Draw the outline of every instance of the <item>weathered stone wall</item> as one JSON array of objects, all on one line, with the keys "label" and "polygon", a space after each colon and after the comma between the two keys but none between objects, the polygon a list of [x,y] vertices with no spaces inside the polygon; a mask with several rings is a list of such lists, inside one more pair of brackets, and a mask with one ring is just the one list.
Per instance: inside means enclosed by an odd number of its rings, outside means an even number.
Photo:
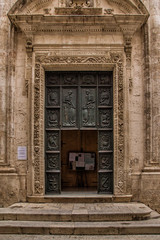
[{"label": "weathered stone wall", "polygon": [[[23,124],[20,118],[22,114],[19,108],[27,109],[22,100],[20,104],[18,101],[18,95],[20,95],[20,88],[16,86],[21,86],[21,83],[15,82],[15,75],[19,82],[22,77],[21,73],[19,73],[20,76],[17,75],[19,71],[16,71],[15,66],[18,65],[16,61],[17,57],[16,44],[16,37],[14,31],[11,27],[10,22],[7,15],[9,10],[14,5],[15,0],[8,0],[4,1],[1,1],[0,6],[0,72],[0,136],[0,180],[1,184],[0,191],[0,205],[4,206],[10,204],[14,202],[25,200],[26,190],[25,183],[25,179],[26,171],[23,171],[23,167],[18,167],[24,163],[16,162],[17,156],[17,151],[16,147],[18,139],[17,133],[19,129],[22,137],[23,131],[19,128],[24,128]],[[19,64],[23,60],[19,58],[20,59]],[[20,115],[17,117],[18,113]]]}]

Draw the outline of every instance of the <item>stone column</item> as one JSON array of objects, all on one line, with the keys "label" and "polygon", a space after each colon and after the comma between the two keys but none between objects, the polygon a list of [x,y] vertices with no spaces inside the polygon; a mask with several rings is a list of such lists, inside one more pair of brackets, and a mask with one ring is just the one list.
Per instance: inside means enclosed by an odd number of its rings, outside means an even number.
[{"label": "stone column", "polygon": [[[159,203],[160,195],[160,1],[154,0],[150,1],[145,0],[144,2],[148,8],[150,15],[148,22],[148,26],[146,25],[144,33],[145,35],[145,45],[144,53],[147,53],[148,57],[146,55],[147,67],[145,70],[148,76],[147,77],[145,73],[145,80],[144,84],[146,88],[145,101],[146,109],[145,113],[146,117],[146,146],[145,153],[146,151],[146,156],[144,160],[144,169],[142,173],[141,184],[141,200],[153,208],[160,211]],[[148,44],[148,50],[146,49]],[[146,34],[148,30],[148,35]]]},{"label": "stone column", "polygon": [[149,1],[150,21],[150,37],[149,41],[150,45],[150,63],[152,92],[152,130],[153,142],[152,140],[153,148],[153,155],[151,156],[150,163],[152,165],[159,168],[160,171],[160,1],[154,0],[151,1]]},{"label": "stone column", "polygon": [[[145,112],[146,116],[146,147],[145,151],[146,153],[146,157],[144,163],[144,168],[150,171],[157,169],[159,172],[160,170],[160,124],[160,74],[160,13],[159,15],[160,9],[160,2],[155,0],[151,1],[145,1],[145,3],[148,8],[150,15],[148,23],[144,28],[144,48],[145,46],[144,53],[145,59],[147,60],[148,66],[145,70],[145,80],[146,78],[145,85],[146,89],[145,102],[146,108]],[[149,66],[149,71],[147,70]]]},{"label": "stone column", "polygon": [[14,29],[10,28],[10,23],[7,14],[13,4],[16,0],[8,0],[4,1],[1,1],[0,6],[0,62],[0,107],[1,105],[0,112],[0,166],[5,167],[3,166],[8,166],[13,167],[10,154],[12,152],[13,157],[13,151],[14,128],[12,123],[13,121],[13,99],[12,97],[14,93],[13,90],[14,88],[12,80],[11,72],[13,73],[14,68],[13,63],[14,51],[12,51],[12,46],[14,50],[13,44],[14,34]]},{"label": "stone column", "polygon": [[1,12],[0,19],[0,44],[0,90],[0,136],[0,165],[5,164],[6,162],[6,88],[7,82],[6,84],[7,74],[7,60],[8,38],[9,30],[8,26],[8,22],[6,16],[7,11],[7,7],[2,1],[0,4],[0,14]]}]

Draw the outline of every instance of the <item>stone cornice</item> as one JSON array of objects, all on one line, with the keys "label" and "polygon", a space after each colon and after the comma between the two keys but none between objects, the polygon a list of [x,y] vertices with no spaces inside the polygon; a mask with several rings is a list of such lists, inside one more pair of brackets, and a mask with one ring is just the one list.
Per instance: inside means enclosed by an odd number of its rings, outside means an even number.
[{"label": "stone cornice", "polygon": [[98,32],[121,32],[125,35],[133,35],[136,31],[141,26],[147,21],[148,15],[130,15],[122,14],[91,16],[75,16],[77,15],[72,16],[68,15],[66,16],[44,15],[40,14],[34,15],[24,15],[20,14],[14,15],[10,14],[9,17],[12,23],[22,31],[26,34],[35,34],[41,32]]}]

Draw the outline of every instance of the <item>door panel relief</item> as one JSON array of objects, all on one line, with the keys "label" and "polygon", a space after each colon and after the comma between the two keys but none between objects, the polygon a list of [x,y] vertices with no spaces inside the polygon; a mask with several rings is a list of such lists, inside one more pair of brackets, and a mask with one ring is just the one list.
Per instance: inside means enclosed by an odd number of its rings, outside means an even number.
[{"label": "door panel relief", "polygon": [[66,89],[64,88],[62,91],[62,96],[63,100],[62,107],[62,122],[63,122],[62,126],[65,127],[77,127],[77,89],[70,88]]},{"label": "door panel relief", "polygon": [[99,166],[98,177],[99,175],[98,184],[98,192],[101,193],[113,193],[113,85],[112,76],[108,74],[100,74],[99,77],[98,99],[99,129]]},{"label": "door panel relief", "polygon": [[82,114],[81,113],[82,118],[82,127],[95,127],[96,125],[96,89],[94,88],[82,88],[82,110],[81,108]]},{"label": "door panel relief", "polygon": [[45,119],[46,135],[46,193],[60,193],[61,189],[61,144],[60,146],[61,138],[61,130],[94,130],[98,131],[98,158],[97,162],[98,168],[98,193],[112,193],[113,189],[113,107],[112,72],[46,72],[46,115]]}]

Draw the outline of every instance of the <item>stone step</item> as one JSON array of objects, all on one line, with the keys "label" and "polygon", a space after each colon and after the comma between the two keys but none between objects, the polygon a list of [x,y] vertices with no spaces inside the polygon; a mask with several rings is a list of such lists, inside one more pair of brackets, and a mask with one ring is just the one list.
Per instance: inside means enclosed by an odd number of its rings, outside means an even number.
[{"label": "stone step", "polygon": [[132,195],[124,195],[116,196],[112,195],[98,194],[94,192],[86,192],[88,193],[79,192],[75,193],[71,192],[63,192],[63,193],[59,195],[49,196],[50,195],[42,196],[33,196],[27,197],[27,202],[32,203],[107,203],[122,202],[120,203],[130,202],[132,197]]},{"label": "stone step", "polygon": [[94,203],[90,204],[64,203],[66,204],[60,203],[51,203],[47,204],[47,203],[42,204],[28,203],[18,203],[6,208],[0,208],[0,221],[6,220],[23,221],[44,221],[67,222],[90,222],[123,221],[144,220],[150,218],[152,210],[145,205],[140,203]]},{"label": "stone step", "polygon": [[93,235],[53,235],[43,235],[17,234],[0,234],[0,240],[160,240],[160,236],[159,234],[153,235],[147,234],[149,235],[107,235],[99,235],[101,236]]},{"label": "stone step", "polygon": [[0,221],[0,234],[29,234],[52,235],[124,235],[147,234],[160,234],[160,219],[152,220],[140,221],[110,222],[58,222],[36,221]]}]

